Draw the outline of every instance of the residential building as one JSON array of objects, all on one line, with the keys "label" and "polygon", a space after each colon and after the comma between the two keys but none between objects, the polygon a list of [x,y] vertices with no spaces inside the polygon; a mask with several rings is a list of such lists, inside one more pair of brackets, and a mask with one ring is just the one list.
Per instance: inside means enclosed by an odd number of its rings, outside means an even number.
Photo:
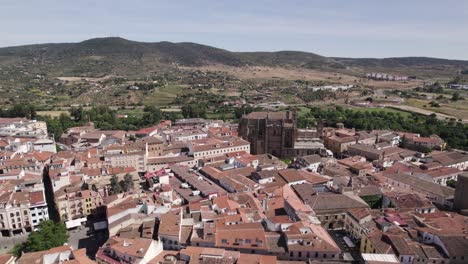
[{"label": "residential building", "polygon": [[434,183],[430,181],[424,180],[417,177],[404,174],[400,174],[388,174],[382,175],[384,182],[392,186],[397,189],[412,192],[416,192],[427,197],[431,201],[440,205],[446,206],[451,208],[453,205],[454,193],[454,189]]},{"label": "residential building", "polygon": [[43,189],[31,192],[26,190],[18,192],[8,191],[0,193],[0,232],[2,236],[12,236],[16,234],[33,231],[40,223],[42,221],[50,219]]},{"label": "residential building", "polygon": [[132,263],[139,264],[149,263],[154,258],[164,250],[161,242],[156,240],[145,238],[138,238],[132,239],[113,236],[101,247],[99,249],[96,255],[96,260],[98,264]]},{"label": "residential building", "polygon": [[71,263],[82,264],[90,264],[97,263],[87,257],[85,248],[75,250],[70,246],[65,245],[63,246],[56,247],[48,250],[35,252],[25,253],[16,261],[16,264],[28,264],[32,263],[51,264]]},{"label": "residential building", "polygon": [[193,156],[195,161],[198,162],[203,159],[215,157],[224,155],[230,153],[236,153],[243,152],[250,153],[250,144],[246,141],[239,138],[233,137],[227,137],[222,139],[216,138],[209,138],[191,141],[188,145],[189,151],[189,155]]}]

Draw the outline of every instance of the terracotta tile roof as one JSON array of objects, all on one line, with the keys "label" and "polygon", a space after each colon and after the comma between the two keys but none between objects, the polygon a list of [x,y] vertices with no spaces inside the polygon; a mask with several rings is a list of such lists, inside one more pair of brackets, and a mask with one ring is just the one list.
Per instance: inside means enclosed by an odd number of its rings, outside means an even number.
[{"label": "terracotta tile roof", "polygon": [[165,260],[170,258],[174,258],[175,259],[179,252],[179,251],[168,250],[164,250],[148,262],[148,264],[159,264],[164,263]]},{"label": "terracotta tile roof", "polygon": [[313,155],[304,156],[301,158],[310,164],[321,163],[322,158],[319,155],[315,154]]},{"label": "terracotta tile roof", "polygon": [[159,234],[164,235],[174,236],[178,237],[179,235],[180,225],[179,223],[180,219],[180,215],[179,215],[174,212],[170,212],[160,216]]},{"label": "terracotta tile roof", "polygon": [[45,203],[45,199],[43,191],[37,191],[33,192],[30,192],[29,196],[30,202],[31,205],[42,204],[40,203]]},{"label": "terracotta tile roof", "polygon": [[366,208],[351,208],[346,211],[356,219],[359,221],[360,220],[366,217],[371,215],[370,209]]},{"label": "terracotta tile roof", "polygon": [[468,239],[464,236],[440,236],[439,238],[444,245],[448,252],[450,257],[457,256],[465,256],[467,255],[468,243]]},{"label": "terracotta tile roof", "polygon": [[249,142],[239,138],[231,137],[230,136],[229,140],[220,140],[212,138],[208,138],[199,140],[195,140],[191,141],[192,146],[194,152],[199,152],[220,149],[229,148],[241,146],[250,146]]},{"label": "terracotta tile roof", "polygon": [[44,259],[44,256],[48,254],[52,254],[62,252],[67,252],[67,251],[71,253],[73,251],[71,247],[69,246],[60,246],[58,247],[52,248],[48,250],[35,252],[27,253],[24,254],[18,259],[17,264],[28,264],[33,263],[38,264],[42,264]]},{"label": "terracotta tile roof", "polygon": [[334,210],[344,210],[352,208],[367,208],[369,207],[363,200],[356,196],[346,195],[342,194],[324,193],[314,195],[305,202],[317,213],[320,213],[321,211]]},{"label": "terracotta tile roof", "polygon": [[278,174],[288,183],[294,182],[301,181],[305,180],[301,173],[299,173],[299,171],[295,169],[285,169],[287,170],[282,170],[278,171]]},{"label": "terracotta tile roof", "polygon": [[32,156],[37,160],[42,162],[47,160],[51,158],[54,154],[53,152],[44,151],[40,152],[38,151],[34,151],[33,153],[32,151]]},{"label": "terracotta tile roof", "polygon": [[[266,245],[266,241],[265,232],[262,225],[259,223],[248,223],[244,224],[232,225],[228,225],[216,224],[216,246],[219,247],[246,248],[250,248],[267,249]],[[240,240],[244,241],[241,244]]]},{"label": "terracotta tile roof", "polygon": [[321,184],[326,183],[331,180],[330,179],[326,177],[319,175],[319,174],[306,171],[299,171],[299,173],[308,183],[315,184]]},{"label": "terracotta tile roof", "polygon": [[[85,248],[81,248],[73,251],[74,260],[71,261],[75,261],[78,264],[95,264],[96,262],[89,259],[87,255],[86,254],[86,250]],[[67,264],[67,262],[64,262],[64,264]]]},{"label": "terracotta tile roof", "polygon": [[440,177],[456,175],[460,173],[461,173],[461,171],[455,168],[447,167],[440,167],[442,168],[438,168],[427,171],[426,174],[432,177],[432,178],[436,178]]},{"label": "terracotta tile roof", "polygon": [[13,263],[15,263],[14,260],[16,257],[13,257],[15,256],[11,254],[2,254],[4,255],[0,255],[0,264]]},{"label": "terracotta tile roof", "polygon": [[9,143],[8,142],[4,140],[0,140],[0,147],[4,147],[9,146]]},{"label": "terracotta tile roof", "polygon": [[110,248],[122,254],[142,258],[146,255],[146,253],[150,246],[153,241],[152,239],[140,238],[131,239],[129,238],[122,238],[114,236],[109,239],[105,245],[106,246],[108,244]]},{"label": "terracotta tile roof", "polygon": [[222,196],[216,197],[213,199],[213,205],[215,205],[220,209],[227,209],[228,211],[232,211],[240,207],[240,206],[237,202],[230,199],[228,199],[230,198],[226,195]]},{"label": "terracotta tile roof", "polygon": [[453,197],[454,193],[454,189],[444,186],[412,176],[404,174],[400,174],[385,174],[385,177],[392,179],[392,180],[400,182],[427,192],[443,197]]},{"label": "terracotta tile roof", "polygon": [[11,197],[11,201],[15,203],[16,204],[25,204],[29,202],[29,193],[27,192],[14,192]]}]

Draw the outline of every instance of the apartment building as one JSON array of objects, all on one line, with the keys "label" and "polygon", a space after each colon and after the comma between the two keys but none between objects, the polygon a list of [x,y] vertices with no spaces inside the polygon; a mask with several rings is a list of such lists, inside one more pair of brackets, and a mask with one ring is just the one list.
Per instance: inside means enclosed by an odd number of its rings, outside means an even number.
[{"label": "apartment building", "polygon": [[250,144],[249,142],[236,137],[227,137],[223,139],[213,138],[208,138],[199,140],[195,140],[188,143],[189,155],[193,156],[196,162],[205,159],[224,155],[228,153],[232,153],[245,152],[250,153]]},{"label": "apartment building", "polygon": [[42,221],[50,219],[49,218],[48,210],[43,190],[40,190],[31,192],[24,190],[26,191],[16,192],[11,191],[7,192],[3,192],[0,196],[0,236],[12,236],[21,233],[29,232],[35,229]]},{"label": "apartment building", "polygon": [[103,198],[101,194],[97,192],[90,190],[81,190],[80,186],[75,187],[67,187],[62,189],[55,193],[55,197],[58,210],[62,221],[66,222],[72,220],[85,217],[93,213],[95,209],[103,204]]},{"label": "apartment building", "polygon": [[147,263],[163,251],[162,243],[156,240],[145,238],[123,238],[115,236],[109,239],[98,251],[96,255],[96,260],[98,264],[132,263]]}]

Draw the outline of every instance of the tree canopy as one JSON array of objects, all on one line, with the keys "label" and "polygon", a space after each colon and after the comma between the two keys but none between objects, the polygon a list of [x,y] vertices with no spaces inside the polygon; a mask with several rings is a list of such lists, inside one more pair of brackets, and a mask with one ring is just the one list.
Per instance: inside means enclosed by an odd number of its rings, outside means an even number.
[{"label": "tree canopy", "polygon": [[111,179],[110,180],[110,184],[112,192],[112,194],[117,194],[122,192],[123,191],[121,186],[116,175],[112,175]]},{"label": "tree canopy", "polygon": [[207,116],[207,108],[205,105],[201,104],[187,104],[182,107],[182,113],[185,119],[186,118],[206,118]]},{"label": "tree canopy", "polygon": [[30,104],[15,104],[10,108],[6,110],[4,110],[0,109],[0,117],[7,117],[11,118],[16,117],[22,117],[30,119],[34,119],[37,117],[36,110],[35,106]]},{"label": "tree canopy", "polygon": [[68,241],[68,236],[66,228],[63,223],[56,223],[51,220],[47,220],[40,223],[38,231],[34,231],[29,234],[27,241],[22,244],[17,244],[11,252],[17,256],[20,256],[22,252],[33,252],[47,250],[54,247],[61,246]]},{"label": "tree canopy", "polygon": [[304,128],[313,125],[316,120],[321,120],[327,126],[334,126],[338,123],[342,123],[347,127],[362,130],[387,129],[398,131],[417,133],[423,136],[428,136],[434,134],[438,135],[447,142],[450,148],[454,148],[468,150],[468,125],[464,124],[453,119],[449,120],[440,120],[434,115],[426,116],[418,114],[407,114],[385,111],[358,111],[350,109],[344,109],[340,107],[324,109],[325,108],[311,107],[310,112],[298,118],[298,126]]}]

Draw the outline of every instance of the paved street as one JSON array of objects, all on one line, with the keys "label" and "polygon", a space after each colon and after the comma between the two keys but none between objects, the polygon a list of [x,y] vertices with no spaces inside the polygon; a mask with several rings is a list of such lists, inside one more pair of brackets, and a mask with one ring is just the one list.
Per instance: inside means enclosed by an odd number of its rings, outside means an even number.
[{"label": "paved street", "polygon": [[105,232],[98,232],[87,235],[89,231],[89,227],[81,227],[74,230],[69,230],[69,237],[68,242],[72,247],[76,249],[81,248],[86,248],[87,255],[93,259],[99,247],[103,245],[107,240],[107,236]]},{"label": "paved street", "polygon": [[347,256],[352,257],[353,260],[352,263],[362,263],[361,255],[360,254],[359,249],[359,245],[355,245],[357,246],[353,248],[348,247],[348,246],[343,239],[343,238],[346,234],[347,233],[343,230],[328,230],[329,233],[337,245],[339,246],[343,253],[347,254]]},{"label": "paved street", "polygon": [[28,234],[20,234],[22,235],[18,235],[11,237],[1,237],[0,240],[0,254],[8,253],[14,246],[14,245],[25,242],[27,240]]}]

